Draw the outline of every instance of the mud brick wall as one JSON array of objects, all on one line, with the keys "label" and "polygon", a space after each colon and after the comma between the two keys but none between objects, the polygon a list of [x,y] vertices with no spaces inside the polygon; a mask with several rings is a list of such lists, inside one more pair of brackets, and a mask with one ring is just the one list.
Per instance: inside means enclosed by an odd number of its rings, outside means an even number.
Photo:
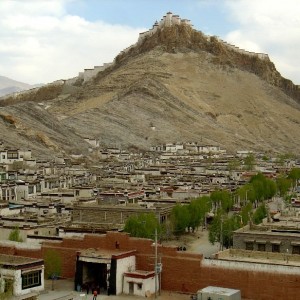
[{"label": "mud brick wall", "polygon": [[[238,289],[242,290],[242,297],[251,300],[298,299],[300,292],[300,274],[287,274],[274,271],[270,272],[260,270],[256,271],[238,268],[232,268],[216,265],[213,260],[211,264],[205,264],[202,255],[181,251],[177,251],[176,247],[167,247],[158,245],[158,261],[162,261],[161,285],[163,290],[185,293],[195,293],[200,289],[210,285]],[[116,250],[116,241],[121,251],[126,251],[137,250],[137,269],[146,270],[154,270],[154,246],[152,240],[134,238],[130,238],[127,234],[115,232],[110,232],[103,235],[87,235],[83,238],[66,238],[61,242],[44,242],[40,250],[21,249],[10,246],[0,246],[0,253],[39,258],[43,257],[48,249],[54,249],[62,258],[62,276],[68,278],[73,278],[75,273],[75,266],[77,255],[80,250],[91,248],[96,248],[108,250]]]}]

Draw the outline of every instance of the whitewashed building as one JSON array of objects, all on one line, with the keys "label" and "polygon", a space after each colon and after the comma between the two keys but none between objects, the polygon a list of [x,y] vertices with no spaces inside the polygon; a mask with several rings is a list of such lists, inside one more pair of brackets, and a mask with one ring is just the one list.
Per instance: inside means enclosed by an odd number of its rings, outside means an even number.
[{"label": "whitewashed building", "polygon": [[0,271],[1,279],[1,287],[2,291],[11,291],[13,296],[22,296],[21,300],[22,299],[34,299],[34,296],[37,296],[39,292],[44,290],[44,261],[41,259],[36,259],[25,257],[9,255],[0,254],[0,263],[1,267]]}]

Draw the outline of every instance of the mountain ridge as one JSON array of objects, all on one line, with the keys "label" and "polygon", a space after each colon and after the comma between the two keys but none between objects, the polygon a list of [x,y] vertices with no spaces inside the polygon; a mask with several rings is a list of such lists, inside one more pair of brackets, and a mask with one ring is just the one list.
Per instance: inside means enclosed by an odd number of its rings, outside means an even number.
[{"label": "mountain ridge", "polygon": [[[98,139],[102,145],[120,145],[124,147],[137,147],[146,150],[152,145],[166,142],[187,141],[201,141],[205,143],[220,145],[229,151],[235,151],[241,149],[296,153],[300,145],[300,139],[297,133],[300,127],[300,104],[298,87],[289,80],[283,78],[266,55],[246,54],[242,51],[233,49],[215,37],[208,37],[185,23],[172,26],[158,26],[150,35],[143,34],[137,43],[119,54],[112,63],[92,78],[86,81],[79,77],[71,81],[60,81],[1,101],[0,129],[4,126],[14,131],[15,135],[20,137],[19,141],[31,140],[30,129],[21,131],[7,122],[8,116],[20,120],[24,128],[35,127],[34,144],[35,150],[47,153],[62,151],[66,154],[76,152],[87,151],[88,146],[83,139],[87,137]],[[31,113],[43,111],[44,124]],[[57,131],[47,129],[47,124],[55,124]],[[26,102],[30,103],[31,114],[25,111]],[[31,119],[24,119],[23,114],[29,114]],[[11,144],[17,143],[11,140]]]}]

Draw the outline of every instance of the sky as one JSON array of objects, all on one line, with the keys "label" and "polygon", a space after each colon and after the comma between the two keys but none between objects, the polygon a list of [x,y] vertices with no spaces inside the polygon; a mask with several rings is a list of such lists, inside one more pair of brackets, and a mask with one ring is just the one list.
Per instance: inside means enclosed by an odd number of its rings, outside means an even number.
[{"label": "sky", "polygon": [[92,68],[112,61],[119,52],[137,41],[139,32],[150,29],[155,21],[160,19],[169,11],[191,21],[195,29],[199,30],[208,35],[215,35],[232,44],[249,51],[267,53],[274,64],[283,77],[290,79],[296,84],[300,84],[300,0],[294,0],[117,0],[0,0],[0,75],[29,84],[46,83],[61,79],[73,78],[86,68]]}]

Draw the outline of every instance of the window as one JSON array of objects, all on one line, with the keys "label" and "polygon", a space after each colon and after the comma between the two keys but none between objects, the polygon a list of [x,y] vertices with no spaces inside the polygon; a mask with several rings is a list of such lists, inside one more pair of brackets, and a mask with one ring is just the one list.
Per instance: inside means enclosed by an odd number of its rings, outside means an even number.
[{"label": "window", "polygon": [[137,289],[140,290],[142,289],[142,283],[138,283],[137,285]]},{"label": "window", "polygon": [[280,252],[280,245],[278,244],[272,244],[272,252]]},{"label": "window", "polygon": [[253,242],[246,242],[246,250],[253,250],[254,249]]},{"label": "window", "polygon": [[11,279],[6,279],[5,277],[5,287],[4,292],[12,295],[13,289],[13,282],[15,282]]},{"label": "window", "polygon": [[36,272],[25,273],[27,274],[22,274],[22,289],[26,289],[32,287],[38,286],[41,285],[41,271],[34,271]]},{"label": "window", "polygon": [[257,250],[260,251],[265,251],[266,246],[265,248],[266,245],[264,244],[258,244],[257,246]]},{"label": "window", "polygon": [[300,244],[298,247],[298,245],[294,245],[296,246],[293,246],[292,250],[292,254],[300,254]]},{"label": "window", "polygon": [[18,159],[19,157],[18,156],[18,152],[7,152],[7,158],[10,159]]},{"label": "window", "polygon": [[34,192],[34,186],[30,185],[28,188],[28,192],[29,194],[33,194]]}]

